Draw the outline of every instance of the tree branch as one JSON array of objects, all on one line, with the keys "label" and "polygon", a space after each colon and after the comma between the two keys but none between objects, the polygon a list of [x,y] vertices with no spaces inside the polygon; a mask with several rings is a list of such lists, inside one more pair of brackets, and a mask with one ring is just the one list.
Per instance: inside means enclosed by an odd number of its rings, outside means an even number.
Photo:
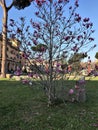
[{"label": "tree branch", "polygon": [[1,1],[0,2],[0,6],[4,7],[3,6],[3,5]]},{"label": "tree branch", "polygon": [[13,6],[14,2],[14,0],[9,7],[7,7],[8,12]]},{"label": "tree branch", "polygon": [[7,8],[6,7],[6,5],[5,0],[0,0],[0,4],[3,9]]}]

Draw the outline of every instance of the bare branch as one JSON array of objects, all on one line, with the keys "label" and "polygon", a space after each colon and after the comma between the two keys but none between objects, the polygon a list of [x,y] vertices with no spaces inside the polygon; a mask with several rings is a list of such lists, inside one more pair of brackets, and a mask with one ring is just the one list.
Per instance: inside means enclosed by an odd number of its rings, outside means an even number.
[{"label": "bare branch", "polygon": [[0,0],[0,6],[3,7],[2,1]]},{"label": "bare branch", "polygon": [[13,6],[14,2],[14,0],[8,8],[7,6],[7,10],[10,10]]}]

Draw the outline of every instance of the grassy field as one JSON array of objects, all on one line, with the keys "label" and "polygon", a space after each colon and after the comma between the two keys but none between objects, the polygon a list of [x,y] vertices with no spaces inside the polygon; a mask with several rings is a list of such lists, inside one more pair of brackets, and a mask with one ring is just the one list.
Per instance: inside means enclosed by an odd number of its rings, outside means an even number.
[{"label": "grassy field", "polygon": [[[98,130],[98,81],[96,80],[87,81],[86,87],[87,93],[87,101],[84,103],[62,103],[58,105],[50,107],[49,109],[47,106],[47,101],[45,96],[42,90],[39,86],[35,86],[32,88],[25,86],[21,83],[19,81],[9,80],[0,80],[0,130]],[[73,84],[74,81],[68,81]]]}]

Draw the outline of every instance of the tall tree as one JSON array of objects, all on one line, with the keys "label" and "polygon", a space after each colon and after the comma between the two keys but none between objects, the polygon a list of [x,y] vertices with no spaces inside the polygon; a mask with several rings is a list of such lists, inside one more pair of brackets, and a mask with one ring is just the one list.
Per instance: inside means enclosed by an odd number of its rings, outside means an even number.
[{"label": "tall tree", "polygon": [[[61,75],[61,79],[64,75],[65,77],[66,70],[66,66],[65,64],[62,68],[62,61],[67,61],[71,54],[73,54],[82,53],[84,48],[84,54],[85,54],[92,48],[96,46],[94,45],[90,46],[90,42],[91,42],[95,39],[91,36],[93,32],[94,34],[93,28],[92,30],[93,25],[90,21],[90,19],[88,18],[81,18],[81,16],[75,12],[79,5],[78,0],[76,0],[73,7],[72,6],[66,6],[69,2],[69,0],[36,0],[36,4],[34,1],[34,4],[36,8],[35,17],[36,17],[36,21],[35,21],[31,19],[31,24],[33,28],[33,33],[29,38],[31,41],[24,42],[26,37],[23,33],[22,27],[23,26],[19,27],[20,32],[22,32],[20,38],[22,38],[23,43],[25,43],[24,50],[26,50],[26,46],[28,51],[24,51],[24,52],[23,56],[27,59],[29,60],[29,64],[33,73],[28,76],[32,75],[32,79],[33,78],[37,77],[41,79],[42,82],[39,82],[43,85],[47,95],[48,99],[48,105],[51,105],[53,101],[54,101],[56,97],[55,93],[55,89],[58,86],[56,81]],[[28,46],[31,42],[32,48],[28,47]],[[70,8],[66,10],[66,7]],[[86,46],[89,45],[88,47]]]},{"label": "tall tree", "polygon": [[28,6],[30,5],[31,1],[32,0],[12,0],[12,2],[7,8],[7,5],[6,2],[7,4],[6,0],[0,0],[0,6],[2,7],[3,11],[3,18],[2,23],[3,27],[2,32],[2,38],[3,36],[2,41],[2,64],[1,71],[1,75],[4,79],[6,76],[6,53],[7,39],[7,27],[8,15],[8,11],[14,6],[18,9],[23,9]]}]

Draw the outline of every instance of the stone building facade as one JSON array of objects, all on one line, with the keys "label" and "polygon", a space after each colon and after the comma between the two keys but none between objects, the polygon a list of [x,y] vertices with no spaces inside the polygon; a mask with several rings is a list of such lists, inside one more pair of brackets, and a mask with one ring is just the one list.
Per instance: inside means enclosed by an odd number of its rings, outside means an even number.
[{"label": "stone building facade", "polygon": [[[6,69],[6,73],[11,73],[15,71],[18,65],[19,66],[22,68],[25,63],[25,60],[22,56],[22,54],[19,49],[20,47],[20,42],[18,40],[14,39],[8,39],[7,42],[7,62]],[[0,36],[0,73],[1,71],[1,67],[2,53],[2,36]]]}]

